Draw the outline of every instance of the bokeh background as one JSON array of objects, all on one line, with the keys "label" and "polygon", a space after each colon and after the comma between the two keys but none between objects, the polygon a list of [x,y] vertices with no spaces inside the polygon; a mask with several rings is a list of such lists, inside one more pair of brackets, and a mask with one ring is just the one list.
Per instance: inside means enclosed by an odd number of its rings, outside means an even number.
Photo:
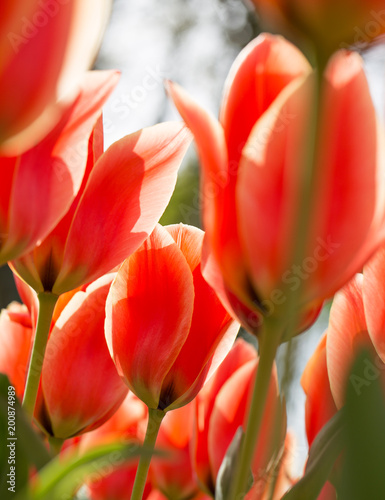
[{"label": "bokeh background", "polygon": [[[261,31],[260,23],[251,6],[241,0],[116,0],[99,55],[95,63],[95,69],[119,69],[122,75],[119,85],[104,109],[105,143],[106,147],[125,135],[146,126],[172,119],[180,119],[164,90],[163,80],[167,78],[178,82],[192,94],[198,102],[214,114],[218,114],[224,82],[232,62],[243,47]],[[327,326],[330,305],[328,303],[314,326],[307,332],[281,348],[279,355],[279,372],[283,385],[288,408],[288,425],[296,437],[297,445],[293,458],[295,468],[299,474],[306,458],[307,448],[304,429],[304,395],[299,382],[303,370],[320,337]],[[182,222],[200,226],[199,177],[199,166],[193,146],[182,165],[175,194],[161,221],[165,224]],[[381,119],[385,121],[385,45],[381,44],[363,52],[366,69],[375,104]],[[4,266],[0,271],[0,305],[3,309],[10,301],[18,299],[10,270]],[[287,371],[288,359],[294,359],[291,371]]]}]

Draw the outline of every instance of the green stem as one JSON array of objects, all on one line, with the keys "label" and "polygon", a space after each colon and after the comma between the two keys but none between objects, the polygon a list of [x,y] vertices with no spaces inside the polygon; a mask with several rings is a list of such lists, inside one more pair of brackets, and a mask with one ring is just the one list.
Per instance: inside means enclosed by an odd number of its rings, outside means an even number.
[{"label": "green stem", "polygon": [[252,460],[258,437],[261,425],[269,388],[272,370],[278,346],[280,342],[280,338],[277,333],[266,329],[259,336],[260,355],[252,399],[248,417],[247,427],[242,446],[240,460],[238,464],[231,492],[230,499],[235,500],[244,496]]},{"label": "green stem", "polygon": [[144,444],[144,453],[141,455],[136,474],[131,497],[131,500],[141,500],[142,498],[146,482],[152,454],[155,444],[161,423],[166,413],[161,410],[149,408],[149,413],[147,429]]},{"label": "green stem", "polygon": [[55,456],[59,455],[62,448],[65,440],[60,438],[52,437],[54,436],[49,436],[48,439],[49,444],[52,455]]},{"label": "green stem", "polygon": [[39,308],[36,330],[29,367],[24,395],[22,406],[25,410],[32,418],[34,411],[38,390],[45,352],[53,314],[56,303],[59,297],[49,292],[43,292],[38,294]]}]

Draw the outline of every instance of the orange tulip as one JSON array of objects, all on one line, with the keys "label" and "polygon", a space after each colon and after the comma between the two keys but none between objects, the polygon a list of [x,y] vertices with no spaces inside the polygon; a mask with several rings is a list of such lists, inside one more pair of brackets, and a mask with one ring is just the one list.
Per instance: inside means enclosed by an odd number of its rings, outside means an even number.
[{"label": "orange tulip", "polygon": [[167,411],[183,406],[192,400],[228,352],[235,338],[238,328],[224,309],[213,291],[202,278],[200,267],[200,260],[203,232],[191,226],[176,225],[165,228],[158,225],[142,246],[123,263],[113,283],[107,300],[106,317],[106,337],[109,348],[119,373],[132,391],[150,408]]},{"label": "orange tulip", "polygon": [[316,181],[314,185],[302,260],[295,259],[304,160],[303,156],[312,102],[314,77],[306,60],[296,48],[280,37],[261,35],[241,52],[231,69],[225,89],[219,122],[201,108],[177,85],[169,83],[169,92],[186,123],[193,133],[200,157],[203,174],[203,220],[206,231],[204,255],[204,276],[219,293],[225,291],[225,300],[248,330],[256,331],[263,317],[273,317],[285,324],[289,295],[299,289],[299,313],[302,330],[313,322],[324,300],[330,297],[363,266],[384,237],[384,167],[383,142],[360,57],[356,54],[341,51],[331,60],[323,77],[318,144],[314,168]]},{"label": "orange tulip", "polygon": [[109,11],[111,0],[2,0],[0,8],[0,149],[12,155],[21,153],[41,140],[58,120],[63,112],[63,104],[56,101],[74,92],[84,71],[90,67],[98,49]]},{"label": "orange tulip", "polygon": [[[245,426],[248,413],[248,407],[254,380],[258,366],[257,356],[255,350],[243,340],[238,340],[229,354],[211,379],[198,396],[196,400],[196,424],[193,458],[194,465],[199,481],[214,495],[217,475],[227,450],[239,426]],[[271,380],[259,440],[256,447],[252,464],[255,484],[249,498],[262,499],[266,485],[272,472],[272,459],[275,451],[274,442],[275,429],[274,424],[276,416],[282,412],[282,408],[278,391],[277,375],[274,369]]]},{"label": "orange tulip", "polygon": [[[385,269],[384,252],[382,248],[364,268],[364,274],[358,274],[341,290],[335,296],[330,313],[330,317],[328,329],[308,364],[302,378],[302,385],[307,396],[306,405],[306,428],[309,445],[313,442],[314,438],[322,428],[345,403],[345,395],[348,384],[352,384],[359,395],[375,377],[380,377],[385,385],[385,367],[382,348],[383,344],[383,323],[385,298],[383,280]],[[373,353],[374,364],[368,361],[363,371],[363,377],[351,375],[351,369],[358,353],[364,347]],[[325,498],[335,498],[332,491],[328,497],[325,493]],[[337,462],[336,472],[340,468]]]},{"label": "orange tulip", "polygon": [[361,45],[370,43],[374,39],[385,33],[385,5],[383,0],[318,0],[314,1],[300,0],[252,0],[258,11],[268,20],[281,24],[286,22],[290,25],[306,35],[317,44],[320,49],[329,53],[348,44],[357,43]]},{"label": "orange tulip", "polygon": [[[182,124],[169,122],[144,129],[119,140],[103,153],[103,129],[101,118],[96,125],[88,145],[88,159],[86,171],[78,194],[65,216],[44,240],[29,253],[12,262],[12,269],[39,293],[45,291],[58,295],[94,280],[117,266],[141,244],[152,230],[163,212],[172,194],[176,182],[177,170],[190,141],[190,134]],[[66,143],[66,137],[59,137],[60,142]]]},{"label": "orange tulip", "polygon": [[[103,424],[118,408],[127,394],[127,388],[122,382],[110,357],[104,335],[105,302],[114,274],[109,274],[78,290],[61,296],[56,305],[45,357],[43,362],[41,382],[34,416],[38,424],[47,434],[56,438],[66,439],[93,429]],[[18,373],[25,374],[28,357],[32,342],[32,329],[27,330],[25,339],[13,329],[12,345],[14,358],[19,360]],[[19,289],[24,297],[29,297],[28,304],[32,309],[32,316],[36,318],[36,302],[31,295],[26,284],[19,281]],[[10,333],[9,329],[1,334],[2,352],[6,352]],[[26,322],[23,315],[16,316],[10,311],[11,319]],[[12,358],[5,362],[0,357],[0,371],[4,371],[2,366],[7,366]],[[16,384],[17,378],[11,377],[11,382]],[[21,387],[20,394],[25,389]]]},{"label": "orange tulip", "polygon": [[118,408],[127,394],[127,388],[122,382],[109,355],[104,335],[105,302],[114,274],[99,278],[85,289],[74,294],[62,311],[51,331],[43,364],[41,380],[41,391],[35,410],[35,417],[48,433],[56,438],[65,439],[86,432],[99,426],[109,419]]},{"label": "orange tulip", "polygon": [[86,168],[87,160],[87,147],[89,139],[103,105],[117,83],[118,77],[117,73],[109,71],[99,72],[88,72],[83,79],[81,90],[76,99],[68,108],[57,125],[40,143],[20,156],[10,157],[0,157],[0,165],[2,176],[0,187],[0,265],[30,250],[52,230],[69,209],[79,191]]}]

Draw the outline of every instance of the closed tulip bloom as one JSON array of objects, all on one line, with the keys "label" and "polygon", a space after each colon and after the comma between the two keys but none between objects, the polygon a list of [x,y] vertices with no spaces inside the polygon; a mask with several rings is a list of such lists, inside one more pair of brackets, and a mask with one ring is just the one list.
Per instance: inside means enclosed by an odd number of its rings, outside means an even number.
[{"label": "closed tulip bloom", "polygon": [[[101,117],[95,127],[88,143],[87,167],[79,191],[64,217],[52,230],[31,252],[12,262],[12,269],[37,292],[51,292],[58,295],[92,281],[116,267],[143,242],[160,218],[172,194],[176,181],[177,171],[190,141],[190,134],[183,124],[168,122],[144,129],[119,140],[103,153],[103,128]],[[65,145],[66,137],[59,137]]]},{"label": "closed tulip bloom", "polygon": [[[113,415],[127,395],[127,388],[121,380],[111,359],[104,336],[105,302],[114,274],[109,274],[88,285],[62,295],[56,304],[45,358],[43,364],[42,374],[35,414],[36,421],[47,435],[63,440],[89,431],[101,425]],[[18,288],[28,305],[13,304],[0,314],[0,371],[8,375],[19,396],[23,396],[26,371],[32,345],[37,314],[35,310],[38,306],[35,293],[25,283],[18,281]],[[137,417],[145,420],[146,416],[141,403],[141,409],[134,405]]]},{"label": "closed tulip bloom", "polygon": [[106,317],[106,337],[111,355],[121,376],[128,386],[149,408],[166,411],[183,406],[192,400],[228,352],[235,338],[238,327],[225,310],[213,291],[204,280],[201,274],[200,265],[203,232],[195,227],[179,225],[164,228],[158,225],[141,247],[123,263],[113,283],[107,300]]},{"label": "closed tulip bloom", "polygon": [[106,422],[120,406],[127,394],[127,387],[122,382],[110,357],[104,336],[105,302],[114,275],[110,274],[102,277],[86,287],[84,291],[79,291],[72,296],[62,310],[52,328],[43,365],[40,390],[35,411],[35,418],[48,434],[56,438],[65,439],[90,431]]},{"label": "closed tulip bloom", "polygon": [[169,83],[169,92],[186,123],[193,133],[200,157],[203,176],[202,188],[203,220],[206,232],[204,247],[204,276],[214,288],[227,294],[225,299],[241,321],[251,331],[257,331],[255,317],[277,319],[283,324],[288,320],[286,307],[293,292],[298,293],[299,330],[309,326],[315,319],[324,300],[330,297],[363,266],[384,238],[384,157],[382,131],[378,123],[360,58],[357,54],[341,51],[332,58],[323,76],[318,136],[314,167],[315,181],[312,186],[308,220],[303,231],[304,247],[300,257],[296,256],[302,192],[304,155],[314,91],[314,77],[304,56],[292,45],[280,37],[261,35],[243,50],[232,67],[225,88],[219,122],[201,108],[177,85]]},{"label": "closed tulip bloom", "polygon": [[47,236],[69,209],[79,191],[86,170],[88,142],[103,105],[118,82],[118,73],[110,71],[87,72],[82,81],[81,89],[73,103],[69,105],[56,127],[39,143],[21,155],[10,157],[0,156],[0,165],[2,176],[0,187],[0,265],[31,250]]},{"label": "closed tulip bloom", "polygon": [[[194,466],[199,480],[211,494],[214,494],[218,472],[228,448],[232,441],[239,426],[245,427],[254,380],[258,367],[257,355],[254,349],[243,340],[237,340],[235,345],[214,375],[198,396],[196,402],[196,424],[193,458]],[[252,463],[252,467],[255,483],[248,498],[262,499],[268,479],[272,472],[273,461],[275,450],[275,421],[278,415],[285,424],[278,390],[277,375],[275,369],[269,385],[267,401],[264,412],[263,421]],[[284,432],[280,438],[283,445]]]},{"label": "closed tulip bloom", "polygon": [[2,0],[0,9],[0,151],[12,155],[21,153],[33,146],[42,139],[60,118],[63,108],[63,103],[57,100],[70,96],[75,89],[84,73],[91,65],[95,57],[108,16],[111,2],[107,0]]}]

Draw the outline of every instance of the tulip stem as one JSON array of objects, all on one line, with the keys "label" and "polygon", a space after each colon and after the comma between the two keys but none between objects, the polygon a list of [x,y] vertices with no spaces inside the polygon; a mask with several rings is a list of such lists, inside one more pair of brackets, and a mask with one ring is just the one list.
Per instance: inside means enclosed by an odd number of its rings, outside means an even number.
[{"label": "tulip stem", "polygon": [[236,500],[244,497],[246,493],[247,481],[250,473],[251,465],[261,425],[268,393],[272,370],[278,346],[280,342],[280,338],[275,331],[267,331],[267,326],[268,322],[265,320],[265,326],[264,330],[259,337],[259,360],[250,409],[249,412],[247,426],[241,450],[240,459],[236,468],[234,480],[232,486],[230,497],[231,500]]},{"label": "tulip stem", "polygon": [[59,297],[49,292],[38,293],[39,309],[36,330],[32,349],[23,401],[22,405],[27,414],[33,417],[43,363],[49,333],[53,314],[56,303]]},{"label": "tulip stem", "polygon": [[60,438],[56,438],[52,436],[49,436],[48,439],[50,449],[53,456],[55,456],[59,455],[62,448],[65,440]]},{"label": "tulip stem", "polygon": [[144,447],[144,452],[141,456],[139,462],[132,491],[131,500],[141,500],[142,498],[145,487],[152,454],[160,427],[162,421],[165,415],[164,411],[157,409],[153,409],[149,408],[149,414],[146,434],[143,447]]}]

